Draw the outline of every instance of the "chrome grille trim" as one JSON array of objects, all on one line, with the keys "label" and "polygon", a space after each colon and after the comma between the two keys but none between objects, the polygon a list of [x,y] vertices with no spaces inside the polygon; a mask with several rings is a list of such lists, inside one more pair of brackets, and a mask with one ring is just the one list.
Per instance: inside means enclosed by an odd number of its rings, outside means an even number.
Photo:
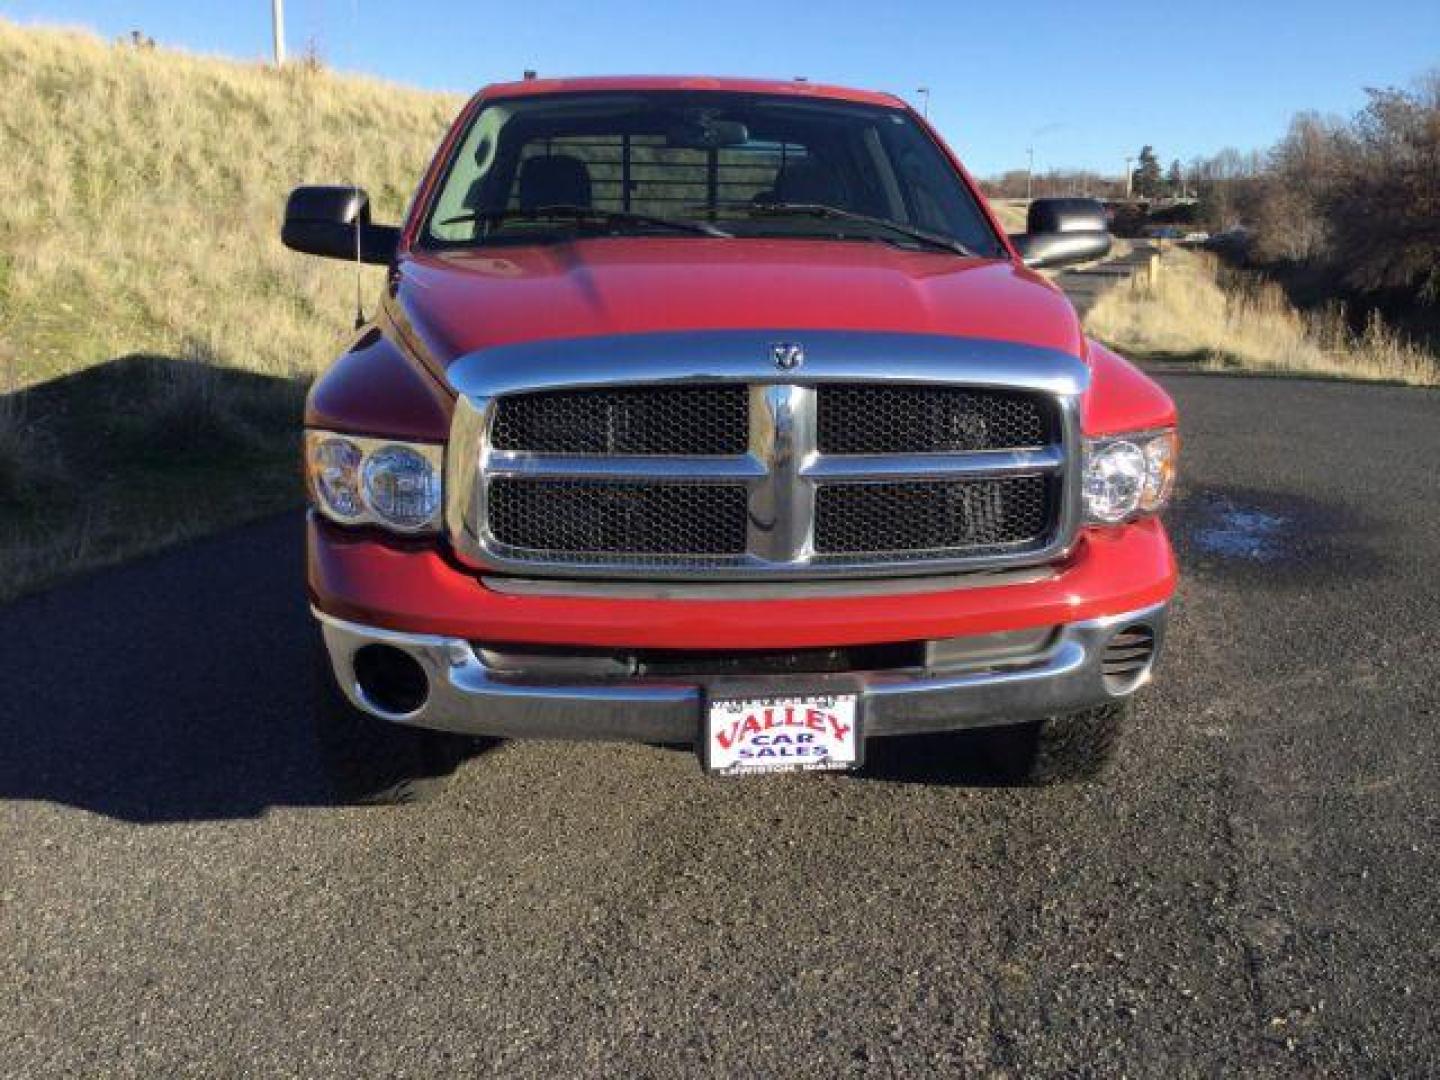
[{"label": "chrome grille trim", "polygon": [[[672,580],[779,580],[931,575],[1038,565],[1063,557],[1072,548],[1080,523],[1080,398],[1088,384],[1088,367],[1067,353],[1010,343],[916,335],[776,329],[569,339],[500,347],[462,357],[448,373],[458,400],[446,464],[447,523],[458,558],[482,571],[549,577]],[[747,553],[737,557],[563,555],[532,558],[507,548],[489,532],[486,505],[489,480],[495,478],[743,484],[748,488]],[[1062,490],[1054,530],[1039,546],[1001,552],[851,556],[816,555],[814,534],[816,485],[834,481],[963,480],[1037,474],[1058,476]],[[498,397],[556,389],[678,387],[718,383],[749,385],[751,407],[748,453],[691,457],[567,455],[493,449],[487,438]],[[959,453],[821,455],[818,448],[816,389],[838,383],[907,383],[1050,394],[1057,400],[1061,443],[1043,448]],[[803,340],[807,364],[799,371],[777,371],[768,355],[775,340]]]},{"label": "chrome grille trim", "polygon": [[991,571],[977,570],[939,576],[924,574],[906,577],[824,579],[808,581],[782,580],[733,581],[692,580],[680,581],[586,580],[487,575],[481,580],[489,590],[505,594],[578,598],[742,600],[849,598],[882,595],[918,595],[1053,581],[1059,576],[1056,569],[1048,565]]},{"label": "chrome grille trim", "polygon": [[675,457],[641,456],[608,457],[572,456],[492,450],[487,457],[486,474],[490,478],[545,479],[587,479],[625,481],[646,480],[689,483],[754,481],[768,474],[764,461],[756,455]]},{"label": "chrome grille trim", "polygon": [[815,460],[816,426],[816,393],[813,387],[789,384],[756,387],[752,389],[750,455],[769,465],[765,475],[750,487],[748,551],[752,557],[775,568],[803,568],[814,555],[814,519],[815,485],[803,479],[804,470]]},{"label": "chrome grille trim", "polygon": [[802,474],[813,480],[831,482],[869,480],[928,480],[993,478],[1016,474],[1059,471],[1064,465],[1064,451],[1059,445],[1035,450],[1003,451],[981,451],[962,454],[817,456]]}]

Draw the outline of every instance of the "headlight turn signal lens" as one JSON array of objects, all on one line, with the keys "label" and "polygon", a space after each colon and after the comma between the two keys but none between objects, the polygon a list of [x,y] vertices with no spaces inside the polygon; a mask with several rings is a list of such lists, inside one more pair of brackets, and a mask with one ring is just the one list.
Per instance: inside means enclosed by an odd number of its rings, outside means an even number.
[{"label": "headlight turn signal lens", "polygon": [[307,457],[311,491],[316,502],[341,521],[355,521],[364,515],[364,508],[360,492],[360,468],[362,454],[354,442],[340,437],[323,437],[309,441]]},{"label": "headlight turn signal lens", "polygon": [[1144,450],[1146,461],[1146,482],[1141,501],[1141,510],[1152,513],[1162,510],[1169,502],[1176,483],[1179,445],[1178,435],[1173,429],[1161,433],[1145,441]]}]

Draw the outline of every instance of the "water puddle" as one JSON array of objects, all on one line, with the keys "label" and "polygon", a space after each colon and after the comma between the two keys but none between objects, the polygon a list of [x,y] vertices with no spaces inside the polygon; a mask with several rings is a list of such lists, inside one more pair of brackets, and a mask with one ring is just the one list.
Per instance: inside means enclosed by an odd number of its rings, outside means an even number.
[{"label": "water puddle", "polygon": [[1344,577],[1379,575],[1385,573],[1383,554],[1372,547],[1383,527],[1359,514],[1354,507],[1321,502],[1298,494],[1237,487],[1206,487],[1189,489],[1175,507],[1170,523],[1183,569],[1236,575],[1253,582],[1258,571],[1268,587],[1302,585]]},{"label": "water puddle", "polygon": [[1242,559],[1257,562],[1271,562],[1286,556],[1285,531],[1289,522],[1281,515],[1229,504],[1214,506],[1207,522],[1192,532],[1192,540],[1196,548],[1205,553],[1231,559]]}]

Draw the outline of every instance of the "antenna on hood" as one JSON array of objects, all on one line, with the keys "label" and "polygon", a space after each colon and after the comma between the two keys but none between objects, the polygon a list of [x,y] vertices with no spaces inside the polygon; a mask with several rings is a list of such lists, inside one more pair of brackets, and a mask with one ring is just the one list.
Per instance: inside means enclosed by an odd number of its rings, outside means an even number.
[{"label": "antenna on hood", "polygon": [[[353,197],[355,208],[354,226],[355,248],[355,318],[354,329],[360,330],[367,321],[363,306],[363,276],[361,190],[359,184],[359,139],[358,121],[356,126],[351,129],[351,162]],[[359,28],[359,0],[352,0],[351,5],[352,18],[350,44],[351,64],[355,66]]]}]

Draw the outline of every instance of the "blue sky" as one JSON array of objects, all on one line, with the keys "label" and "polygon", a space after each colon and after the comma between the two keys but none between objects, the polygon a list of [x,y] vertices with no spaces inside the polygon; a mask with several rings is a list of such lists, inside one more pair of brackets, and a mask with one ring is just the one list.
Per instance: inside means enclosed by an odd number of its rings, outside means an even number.
[{"label": "blue sky", "polygon": [[[989,174],[1024,165],[1026,145],[1035,146],[1036,167],[1083,166],[1117,174],[1140,143],[1154,143],[1163,159],[1269,145],[1297,110],[1348,113],[1363,104],[1365,86],[1405,85],[1427,70],[1440,68],[1440,0],[1246,0],[1044,3],[799,0],[515,2],[448,0],[285,0],[291,50],[313,39],[329,63],[427,87],[467,91],[533,67],[545,74],[688,73],[810,78],[891,91],[914,99],[918,86],[931,87],[931,116],[976,173]],[[111,36],[137,27],[165,44],[252,58],[269,54],[270,0],[0,0],[0,13],[24,21],[87,25]]]}]

